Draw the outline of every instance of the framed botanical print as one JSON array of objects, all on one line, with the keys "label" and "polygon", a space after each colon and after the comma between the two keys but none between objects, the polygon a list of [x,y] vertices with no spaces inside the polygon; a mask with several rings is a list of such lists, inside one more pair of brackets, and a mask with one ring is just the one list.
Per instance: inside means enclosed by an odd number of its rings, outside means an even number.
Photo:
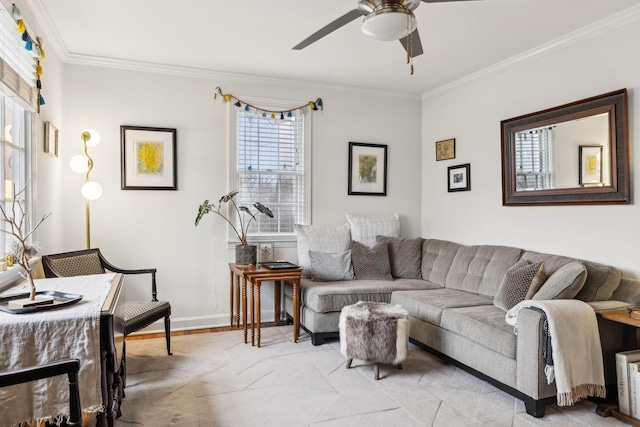
[{"label": "framed botanical print", "polygon": [[121,189],[126,190],[177,190],[176,128],[163,128],[132,126],[121,126]]},{"label": "framed botanical print", "polygon": [[348,195],[367,195],[386,196],[387,188],[387,145],[349,142],[348,187]]}]

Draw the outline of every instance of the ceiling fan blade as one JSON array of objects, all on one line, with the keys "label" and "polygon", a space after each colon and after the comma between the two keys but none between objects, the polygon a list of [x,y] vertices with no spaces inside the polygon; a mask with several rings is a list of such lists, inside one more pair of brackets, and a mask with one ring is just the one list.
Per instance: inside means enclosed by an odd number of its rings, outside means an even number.
[{"label": "ceiling fan blade", "polygon": [[[416,57],[423,54],[423,49],[418,31],[418,28],[409,35],[399,40],[405,50],[409,53],[409,50],[411,50],[411,57]],[[412,39],[411,41],[409,40],[410,36]]]},{"label": "ceiling fan blade", "polygon": [[363,15],[358,9],[354,9],[341,17],[335,20],[310,36],[292,48],[294,50],[300,50],[306,47],[324,37],[334,31],[351,22],[361,16]]}]

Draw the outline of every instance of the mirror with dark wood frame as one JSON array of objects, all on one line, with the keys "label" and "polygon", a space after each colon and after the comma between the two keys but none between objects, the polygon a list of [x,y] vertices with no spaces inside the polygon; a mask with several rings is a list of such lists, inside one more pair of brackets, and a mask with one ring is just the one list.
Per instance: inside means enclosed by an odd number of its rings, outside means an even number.
[{"label": "mirror with dark wood frame", "polygon": [[502,141],[503,206],[574,204],[621,204],[630,202],[629,177],[627,104],[627,89],[616,91],[541,111],[501,121]]}]

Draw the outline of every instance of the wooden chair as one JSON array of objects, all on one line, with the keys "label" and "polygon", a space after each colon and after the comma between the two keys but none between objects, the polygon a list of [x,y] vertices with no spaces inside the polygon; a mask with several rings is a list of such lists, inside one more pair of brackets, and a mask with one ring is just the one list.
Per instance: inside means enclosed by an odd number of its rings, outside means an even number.
[{"label": "wooden chair", "polygon": [[4,387],[12,385],[24,383],[60,375],[67,374],[69,382],[70,400],[69,398],[70,410],[70,414],[67,426],[82,426],[82,414],[78,382],[78,376],[80,365],[79,359],[70,359],[42,365],[35,366],[7,372],[0,373],[0,387]]},{"label": "wooden chair", "polygon": [[167,351],[168,355],[172,355],[170,344],[170,323],[171,307],[168,301],[158,301],[157,297],[156,276],[156,269],[139,269],[135,270],[123,269],[114,266],[105,259],[98,248],[42,256],[42,261],[45,277],[65,277],[96,274],[103,274],[107,271],[125,274],[151,274],[151,301],[126,301],[124,307],[124,335],[126,336],[143,328],[164,317]]}]

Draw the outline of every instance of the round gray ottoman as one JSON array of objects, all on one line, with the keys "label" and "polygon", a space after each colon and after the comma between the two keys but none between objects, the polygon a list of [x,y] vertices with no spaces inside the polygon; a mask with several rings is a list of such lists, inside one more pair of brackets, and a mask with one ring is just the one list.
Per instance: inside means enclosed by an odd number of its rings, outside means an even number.
[{"label": "round gray ottoman", "polygon": [[347,368],[351,367],[352,359],[357,359],[374,363],[374,379],[379,380],[379,363],[392,364],[402,370],[402,363],[407,357],[409,330],[409,321],[407,311],[401,307],[385,303],[361,301],[353,305],[345,306],[341,311],[339,322],[340,344],[341,353],[348,359]]}]

